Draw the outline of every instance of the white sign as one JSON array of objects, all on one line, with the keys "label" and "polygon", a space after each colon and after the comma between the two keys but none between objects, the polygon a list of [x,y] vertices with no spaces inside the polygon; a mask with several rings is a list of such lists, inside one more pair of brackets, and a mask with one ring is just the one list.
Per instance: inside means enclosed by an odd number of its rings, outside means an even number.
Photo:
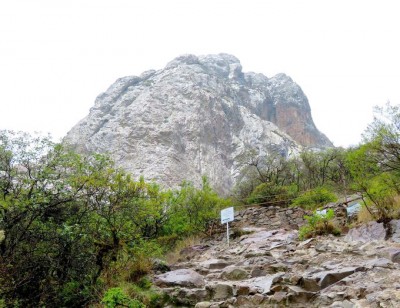
[{"label": "white sign", "polygon": [[228,208],[221,210],[221,222],[222,224],[230,222],[234,220],[234,209],[235,208],[231,207],[229,208]]}]

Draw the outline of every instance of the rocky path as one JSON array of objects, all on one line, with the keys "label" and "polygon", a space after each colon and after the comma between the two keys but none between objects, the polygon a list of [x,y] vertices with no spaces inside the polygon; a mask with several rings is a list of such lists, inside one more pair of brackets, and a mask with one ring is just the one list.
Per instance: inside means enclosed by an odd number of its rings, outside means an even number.
[{"label": "rocky path", "polygon": [[154,277],[154,283],[171,297],[176,306],[204,308],[215,307],[400,307],[400,244],[393,239],[385,241],[379,231],[382,226],[375,224],[361,230],[355,230],[342,237],[321,237],[299,242],[297,231],[282,228],[270,230],[266,227],[249,226],[241,229],[246,234],[231,241],[229,248],[222,233],[218,238],[184,250],[181,255],[181,260],[172,266],[171,271]]}]

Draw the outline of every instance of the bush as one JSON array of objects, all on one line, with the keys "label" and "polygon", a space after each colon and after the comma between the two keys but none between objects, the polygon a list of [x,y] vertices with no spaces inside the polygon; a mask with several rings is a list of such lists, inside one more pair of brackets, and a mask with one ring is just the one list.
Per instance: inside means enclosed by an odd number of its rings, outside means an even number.
[{"label": "bush", "polygon": [[132,284],[127,287],[127,292],[130,298],[134,298],[141,303],[146,307],[164,307],[166,302],[168,299],[164,297],[164,294],[155,290],[151,286],[151,281],[146,277],[141,279],[137,284]]},{"label": "bush", "polygon": [[130,251],[131,257],[129,261],[126,265],[126,274],[128,274],[128,277],[126,277],[126,280],[132,282],[137,282],[141,280],[145,276],[151,272],[153,265],[153,258],[160,257],[162,254],[161,248],[157,244],[155,241],[148,241],[142,240]]},{"label": "bush", "polygon": [[229,236],[233,239],[240,238],[241,236],[254,233],[254,231],[246,230],[239,228],[235,228],[232,230],[232,234]]},{"label": "bush", "polygon": [[163,226],[163,230],[164,234],[175,234],[180,237],[184,237],[195,234],[202,233],[210,237],[220,224],[219,218],[221,210],[232,205],[231,200],[220,198],[216,192],[211,188],[206,178],[204,176],[201,190],[196,188],[191,183],[184,182],[180,191],[176,193],[175,199],[171,203],[169,211],[169,218]]},{"label": "bush", "polygon": [[301,227],[299,231],[299,236],[300,240],[311,238],[318,235],[328,235],[326,234],[340,235],[340,230],[336,228],[333,222],[334,216],[334,212],[331,208],[325,214],[321,214],[315,213],[311,216],[304,216],[308,223],[308,224]]},{"label": "bush", "polygon": [[330,202],[335,202],[337,199],[336,195],[327,189],[323,187],[319,187],[314,189],[313,189],[306,192],[298,197],[293,201],[292,206],[297,206],[310,210],[314,210],[321,206],[326,204]]},{"label": "bush", "polygon": [[289,204],[289,200],[295,195],[296,186],[282,186],[271,183],[262,183],[255,188],[247,200],[247,203],[252,204],[258,204],[266,206],[270,205],[275,206],[284,206]]},{"label": "bush", "polygon": [[171,251],[176,245],[180,238],[177,234],[172,234],[163,236],[157,238],[157,242],[159,245],[163,250],[165,252]]},{"label": "bush", "polygon": [[129,296],[125,294],[121,288],[111,288],[106,291],[106,292],[102,300],[102,304],[103,302],[107,308],[112,308],[120,306],[124,307],[135,308],[145,308],[145,305],[139,301],[135,299],[130,298]]}]

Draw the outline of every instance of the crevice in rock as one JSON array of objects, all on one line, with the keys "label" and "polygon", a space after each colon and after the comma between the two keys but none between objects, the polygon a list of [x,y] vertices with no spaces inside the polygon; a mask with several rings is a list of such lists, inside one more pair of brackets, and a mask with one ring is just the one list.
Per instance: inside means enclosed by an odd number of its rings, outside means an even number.
[{"label": "crevice in rock", "polygon": [[383,218],[385,219],[381,219],[377,222],[382,222],[385,230],[386,231],[385,240],[389,240],[392,237],[393,233],[392,225],[390,223],[392,219],[388,218]]}]

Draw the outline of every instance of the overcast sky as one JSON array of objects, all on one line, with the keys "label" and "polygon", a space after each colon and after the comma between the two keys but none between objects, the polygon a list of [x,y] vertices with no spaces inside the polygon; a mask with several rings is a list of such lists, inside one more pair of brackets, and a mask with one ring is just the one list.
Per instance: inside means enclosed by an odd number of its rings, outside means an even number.
[{"label": "overcast sky", "polygon": [[389,100],[394,104],[400,104],[400,1],[338,0],[331,1],[319,0],[236,0],[141,0],[92,0],[3,0],[0,4],[0,129],[49,132],[59,140],[71,127],[88,114],[97,95],[105,91],[118,77],[141,74],[145,70],[162,68],[175,57],[188,53],[199,55],[225,52],[239,57],[245,72],[254,71],[270,77],[281,72],[288,74],[301,86],[309,100],[316,126],[338,146],[357,144],[360,140],[360,135],[372,119],[372,106],[385,104]]}]

